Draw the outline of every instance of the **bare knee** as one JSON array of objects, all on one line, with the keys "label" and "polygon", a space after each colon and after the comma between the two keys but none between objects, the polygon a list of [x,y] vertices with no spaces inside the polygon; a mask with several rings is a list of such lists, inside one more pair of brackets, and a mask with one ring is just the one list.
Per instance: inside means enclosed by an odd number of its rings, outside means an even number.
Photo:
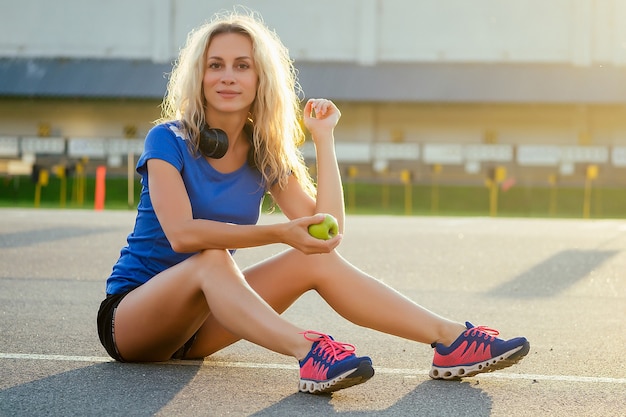
[{"label": "bare knee", "polygon": [[234,276],[242,278],[243,276],[228,250],[222,249],[208,249],[200,252],[190,259],[189,267],[193,279],[198,279],[201,284],[214,278],[222,276]]},{"label": "bare knee", "polygon": [[224,249],[207,249],[200,252],[193,257],[195,265],[194,266],[201,269],[210,268],[210,269],[221,268],[237,268],[235,263],[229,251]]},{"label": "bare knee", "polygon": [[328,253],[314,254],[305,254],[299,251],[295,250],[293,251],[299,256],[298,262],[302,264],[303,268],[305,268],[313,272],[324,269],[326,267],[332,267],[338,264],[336,262],[340,262],[344,259],[334,250]]},{"label": "bare knee", "polygon": [[339,266],[344,262],[342,257],[335,251],[329,253],[308,255],[294,249],[289,251],[285,254],[289,261],[289,265],[292,271],[296,272],[302,281],[307,278],[311,281],[312,288],[316,288],[324,279],[331,279],[335,276]]},{"label": "bare knee", "polygon": [[194,256],[201,262],[210,265],[216,265],[220,263],[228,263],[232,262],[232,257],[228,251],[224,249],[207,249],[203,250]]}]

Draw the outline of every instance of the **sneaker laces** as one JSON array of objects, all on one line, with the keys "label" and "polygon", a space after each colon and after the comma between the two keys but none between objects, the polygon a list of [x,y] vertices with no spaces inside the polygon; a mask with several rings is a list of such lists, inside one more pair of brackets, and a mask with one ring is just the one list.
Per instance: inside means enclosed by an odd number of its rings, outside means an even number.
[{"label": "sneaker laces", "polygon": [[[321,350],[323,358],[325,359],[330,355],[333,359],[332,364],[336,361],[341,360],[353,354],[356,349],[354,345],[347,343],[339,342],[335,341],[330,335],[309,330],[300,333],[308,340],[314,342],[319,342],[315,350]],[[310,337],[307,335],[314,335],[319,337]]]},{"label": "sneaker laces", "polygon": [[465,330],[465,336],[477,336],[482,337],[486,340],[493,342],[499,334],[498,330],[485,326],[478,326]]}]

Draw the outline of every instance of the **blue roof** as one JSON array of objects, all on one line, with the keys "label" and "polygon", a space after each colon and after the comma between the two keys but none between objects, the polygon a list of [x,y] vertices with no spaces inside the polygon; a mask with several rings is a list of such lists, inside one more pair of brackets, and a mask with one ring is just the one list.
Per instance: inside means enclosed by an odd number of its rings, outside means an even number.
[{"label": "blue roof", "polygon": [[[464,102],[487,103],[491,102],[514,103],[579,103],[626,104],[626,68],[611,66],[580,67],[562,64],[446,63],[388,63],[366,66],[350,63],[322,62],[296,62],[300,83],[307,97],[327,97],[335,100],[364,102]],[[0,97],[25,97],[36,98],[55,97],[78,98],[153,99],[161,100],[166,92],[167,77],[172,68],[171,64],[160,64],[145,60],[104,59],[12,58],[0,58]]]},{"label": "blue roof", "polygon": [[171,71],[171,64],[156,64],[150,61],[89,59],[41,59],[0,59],[0,96],[27,97],[109,98],[150,99],[162,99],[166,90],[167,73]]}]

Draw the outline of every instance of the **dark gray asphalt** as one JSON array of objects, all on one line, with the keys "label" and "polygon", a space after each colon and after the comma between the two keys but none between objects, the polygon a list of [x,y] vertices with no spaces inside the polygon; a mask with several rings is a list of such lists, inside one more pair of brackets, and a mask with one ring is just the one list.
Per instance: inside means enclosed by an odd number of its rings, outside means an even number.
[{"label": "dark gray asphalt", "polygon": [[[302,326],[327,331],[339,339],[356,344],[359,353],[372,356],[377,373],[368,383],[324,397],[297,393],[297,369],[293,360],[242,341],[202,362],[151,364],[120,364],[108,360],[95,332],[95,314],[104,292],[104,282],[134,221],[133,212],[103,211],[0,209],[0,416],[302,416],[325,415],[362,416],[625,416],[626,404],[626,221],[541,220],[519,219],[390,217],[351,216],[340,252],[353,263],[442,315],[498,328],[504,338],[524,335],[532,342],[529,357],[513,368],[456,382],[431,381],[427,375],[432,353],[429,347],[357,327],[338,317],[316,294],[307,294],[285,314]],[[278,245],[238,251],[236,259],[244,267],[284,248]],[[264,216],[262,222],[280,221],[280,216]]]}]

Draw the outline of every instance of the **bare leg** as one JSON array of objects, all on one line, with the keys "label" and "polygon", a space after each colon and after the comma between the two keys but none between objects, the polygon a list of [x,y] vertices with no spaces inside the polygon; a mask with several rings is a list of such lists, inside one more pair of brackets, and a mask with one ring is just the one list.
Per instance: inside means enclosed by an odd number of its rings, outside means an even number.
[{"label": "bare leg", "polygon": [[[466,329],[463,325],[443,318],[418,305],[393,289],[356,268],[335,252],[323,255],[305,255],[295,250],[289,250],[244,271],[245,277],[253,289],[271,306],[279,313],[283,312],[304,293],[310,290],[316,290],[334,310],[353,323],[418,342],[427,343],[438,342],[449,345]],[[236,341],[238,337],[224,329],[218,317],[210,315],[205,322],[200,331],[196,342],[189,353],[189,357],[198,357],[207,356]]]},{"label": "bare leg", "polygon": [[281,317],[257,294],[249,286],[226,250],[207,250],[163,272],[130,293],[120,303],[115,316],[115,334],[117,346],[123,359],[133,361],[165,361],[190,338],[209,317],[219,322],[221,331],[243,338],[277,352],[301,359],[308,353],[312,343],[299,334],[303,330],[291,324]]}]

